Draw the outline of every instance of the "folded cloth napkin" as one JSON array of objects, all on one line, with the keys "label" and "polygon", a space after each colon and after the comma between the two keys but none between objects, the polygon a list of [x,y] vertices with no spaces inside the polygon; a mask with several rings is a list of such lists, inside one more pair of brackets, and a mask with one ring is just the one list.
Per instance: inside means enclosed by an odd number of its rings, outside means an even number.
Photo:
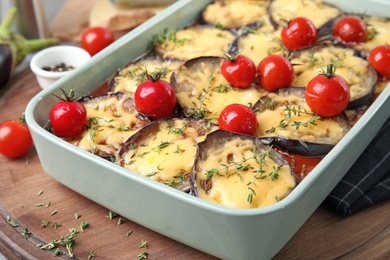
[{"label": "folded cloth napkin", "polygon": [[390,198],[390,117],[382,128],[355,163],[346,174],[342,180],[338,183],[334,189],[324,201],[323,205],[335,211],[342,216],[348,216],[361,211],[375,204]]}]

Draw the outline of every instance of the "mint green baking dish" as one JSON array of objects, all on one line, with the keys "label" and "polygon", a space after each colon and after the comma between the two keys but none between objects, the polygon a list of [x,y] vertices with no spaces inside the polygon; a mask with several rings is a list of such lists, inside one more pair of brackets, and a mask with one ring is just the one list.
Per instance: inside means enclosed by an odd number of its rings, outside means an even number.
[{"label": "mint green baking dish", "polygon": [[[97,203],[143,226],[202,251],[223,259],[269,259],[280,250],[311,215],[340,180],[379,130],[390,114],[390,87],[387,87],[353,128],[303,181],[297,187],[291,194],[277,204],[257,209],[235,209],[213,204],[181,192],[134,173],[78,148],[47,132],[44,128],[48,121],[50,108],[58,101],[51,93],[59,93],[59,87],[68,90],[76,87],[79,94],[88,94],[115,71],[146,52],[148,43],[154,35],[161,32],[168,27],[177,29],[189,24],[198,17],[200,11],[211,0],[180,0],[162,12],[121,38],[69,75],[57,81],[53,85],[37,94],[29,103],[26,109],[26,119],[31,131],[37,152],[43,167],[47,174],[64,185]],[[354,8],[359,7],[367,12],[384,13],[383,6],[390,8],[390,3],[379,1],[360,1],[354,2]],[[344,1],[334,1],[342,5]]]}]

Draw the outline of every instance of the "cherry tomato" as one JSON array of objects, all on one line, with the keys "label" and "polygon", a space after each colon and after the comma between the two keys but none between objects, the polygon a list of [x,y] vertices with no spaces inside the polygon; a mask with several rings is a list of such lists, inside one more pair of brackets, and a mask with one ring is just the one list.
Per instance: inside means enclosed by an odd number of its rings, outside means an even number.
[{"label": "cherry tomato", "polygon": [[115,39],[114,35],[111,31],[106,28],[97,26],[99,27],[91,27],[86,29],[83,33],[81,37],[81,45],[83,49],[84,49],[92,56],[96,54],[109,45],[115,41]]},{"label": "cherry tomato", "polygon": [[33,141],[29,130],[27,126],[22,123],[22,122],[14,120],[6,120],[0,124],[0,153],[7,157],[12,158],[16,158],[20,157],[26,153],[32,147]]},{"label": "cherry tomato", "polygon": [[281,39],[283,44],[287,49],[291,51],[314,45],[317,41],[318,36],[318,32],[314,24],[308,19],[304,17],[296,17],[287,24],[287,26],[283,27],[281,31]]},{"label": "cherry tomato", "polygon": [[253,110],[247,106],[240,104],[234,104],[229,105],[224,108],[219,117],[218,124],[220,129],[242,134],[253,135],[255,134],[257,127],[257,121],[256,116]]},{"label": "cherry tomato", "polygon": [[305,95],[306,101],[312,111],[320,116],[325,117],[330,117],[335,116],[339,114],[344,111],[348,104],[350,99],[350,91],[349,86],[345,79],[339,75],[335,74],[335,68],[331,65],[327,65],[327,71],[322,74],[318,75],[309,81],[305,91]]},{"label": "cherry tomato", "polygon": [[137,110],[142,113],[146,114],[150,119],[154,120],[169,116],[174,110],[176,106],[176,96],[175,91],[171,85],[166,81],[159,79],[159,75],[157,78],[153,78],[152,76],[148,75],[148,79],[140,84],[137,88],[134,95],[134,102]]},{"label": "cherry tomato", "polygon": [[228,83],[234,87],[242,89],[248,88],[254,80],[256,75],[256,67],[251,59],[246,56],[242,55],[238,55],[236,58],[228,54],[224,54],[228,57],[224,61],[221,67],[221,72],[224,77],[228,82]]},{"label": "cherry tomato", "polygon": [[257,70],[257,75],[259,82],[264,89],[271,92],[275,91],[283,87],[290,87],[294,79],[294,70],[292,65],[290,61],[286,58],[282,56],[278,55],[271,55],[264,58],[259,64]]},{"label": "cherry tomato", "polygon": [[360,18],[356,16],[346,16],[342,18],[335,24],[333,31],[333,36],[339,41],[346,43],[354,43],[365,42],[367,38],[368,32],[366,23]]},{"label": "cherry tomato", "polygon": [[59,97],[62,101],[55,104],[52,108],[50,112],[50,121],[52,128],[54,132],[57,136],[65,138],[74,137],[82,133],[85,128],[87,117],[86,118],[87,113],[86,108],[80,102],[74,101],[75,99],[74,90],[71,88],[69,96],[63,90],[63,97]]},{"label": "cherry tomato", "polygon": [[371,66],[380,74],[385,77],[390,79],[390,46],[388,45],[380,45],[376,47],[370,52],[368,59]]}]

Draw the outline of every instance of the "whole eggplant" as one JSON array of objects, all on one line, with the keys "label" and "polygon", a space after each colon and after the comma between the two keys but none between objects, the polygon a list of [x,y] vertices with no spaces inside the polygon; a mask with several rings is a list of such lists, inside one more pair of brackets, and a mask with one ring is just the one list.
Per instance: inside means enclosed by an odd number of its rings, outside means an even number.
[{"label": "whole eggplant", "polygon": [[4,17],[4,18],[0,25],[0,88],[6,85],[14,70],[16,66],[20,64],[21,62],[26,56],[28,54],[35,51],[49,46],[58,44],[59,40],[54,38],[38,39],[27,39],[20,34],[11,31],[11,27],[18,10],[16,7],[11,7]]}]

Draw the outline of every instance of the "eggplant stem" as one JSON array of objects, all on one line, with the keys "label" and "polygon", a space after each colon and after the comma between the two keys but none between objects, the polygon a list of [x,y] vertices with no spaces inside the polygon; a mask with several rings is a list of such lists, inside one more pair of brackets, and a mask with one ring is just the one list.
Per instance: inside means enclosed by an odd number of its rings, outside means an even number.
[{"label": "eggplant stem", "polygon": [[11,36],[11,27],[15,17],[17,13],[17,8],[15,7],[11,7],[4,17],[2,22],[0,24],[0,41],[9,40]]},{"label": "eggplant stem", "polygon": [[28,53],[44,48],[49,46],[58,44],[59,42],[59,40],[55,38],[47,38],[43,39],[36,39],[26,40],[25,45],[28,52]]}]

